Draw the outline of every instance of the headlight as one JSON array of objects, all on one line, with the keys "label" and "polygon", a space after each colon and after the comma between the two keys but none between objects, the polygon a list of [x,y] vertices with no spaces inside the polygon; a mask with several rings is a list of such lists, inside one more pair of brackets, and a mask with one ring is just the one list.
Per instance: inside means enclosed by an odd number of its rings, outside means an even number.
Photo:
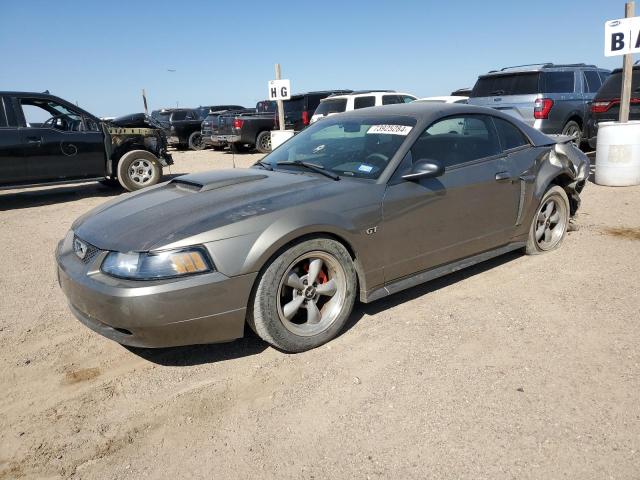
[{"label": "headlight", "polygon": [[202,273],[213,271],[213,265],[204,248],[194,248],[161,252],[131,253],[109,252],[102,264],[101,269],[104,273],[116,277],[137,280],[150,280],[177,277]]}]

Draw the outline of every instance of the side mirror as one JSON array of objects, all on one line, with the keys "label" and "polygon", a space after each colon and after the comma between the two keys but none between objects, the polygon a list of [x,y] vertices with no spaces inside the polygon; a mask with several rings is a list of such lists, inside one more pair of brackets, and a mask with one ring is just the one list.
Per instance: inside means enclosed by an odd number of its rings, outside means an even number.
[{"label": "side mirror", "polygon": [[414,181],[422,179],[437,177],[443,175],[445,170],[442,164],[435,160],[424,159],[415,162],[410,172],[402,176],[403,179],[410,181]]}]

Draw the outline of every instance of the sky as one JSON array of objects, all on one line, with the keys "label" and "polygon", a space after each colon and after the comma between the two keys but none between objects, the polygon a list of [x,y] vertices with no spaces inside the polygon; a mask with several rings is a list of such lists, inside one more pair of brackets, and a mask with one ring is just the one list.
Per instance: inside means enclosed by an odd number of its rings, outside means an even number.
[{"label": "sky", "polygon": [[336,0],[287,2],[247,0],[237,1],[78,1],[0,0],[0,59],[0,90],[39,91],[47,90],[99,116],[115,116],[142,111],[141,88],[145,88],[150,108],[233,103],[250,106],[267,96],[267,82],[274,77],[274,63],[281,63],[283,78],[290,78],[293,92],[340,88],[363,89],[392,89],[421,96],[445,95],[456,89],[473,86],[478,75],[505,66],[544,62],[567,63],[586,62],[610,69],[622,66],[622,57],[604,58],[604,21],[624,17],[624,0],[540,0],[376,1]]}]

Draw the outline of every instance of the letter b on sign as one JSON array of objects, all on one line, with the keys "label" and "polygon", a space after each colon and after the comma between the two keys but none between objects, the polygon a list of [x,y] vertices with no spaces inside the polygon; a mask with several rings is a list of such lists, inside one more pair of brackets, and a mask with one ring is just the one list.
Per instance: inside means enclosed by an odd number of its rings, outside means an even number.
[{"label": "letter b on sign", "polygon": [[620,32],[616,32],[618,33],[613,33],[611,36],[611,47],[610,47],[612,52],[617,52],[623,50],[625,46],[624,35],[624,33]]}]

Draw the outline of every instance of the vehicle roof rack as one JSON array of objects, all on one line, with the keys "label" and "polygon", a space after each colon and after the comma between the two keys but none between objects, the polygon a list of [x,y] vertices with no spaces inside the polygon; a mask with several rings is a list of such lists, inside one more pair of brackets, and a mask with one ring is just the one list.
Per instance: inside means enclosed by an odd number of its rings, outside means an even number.
[{"label": "vehicle roof rack", "polygon": [[335,93],[329,96],[336,96],[348,94],[349,95],[355,95],[371,93],[383,92],[388,93],[396,93],[396,90],[384,89],[368,89],[364,90],[348,91],[340,93]]},{"label": "vehicle roof rack", "polygon": [[504,71],[526,67],[539,67],[543,69],[547,68],[570,67],[583,67],[598,68],[596,65],[583,63],[573,63],[559,64],[555,64],[551,62],[545,62],[541,63],[537,63],[518,65],[501,68],[500,70],[491,70],[489,73],[503,72]]}]

